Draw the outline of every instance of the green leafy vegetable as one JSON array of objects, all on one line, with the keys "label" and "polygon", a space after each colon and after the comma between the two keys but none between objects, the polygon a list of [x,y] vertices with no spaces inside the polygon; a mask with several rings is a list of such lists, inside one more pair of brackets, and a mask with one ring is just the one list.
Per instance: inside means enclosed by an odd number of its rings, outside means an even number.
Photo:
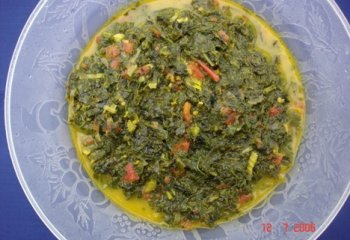
[{"label": "green leafy vegetable", "polygon": [[[237,206],[252,199],[252,185],[264,177],[277,177],[282,164],[287,164],[290,157],[291,137],[283,126],[291,121],[295,125],[300,124],[300,116],[287,110],[289,99],[276,63],[269,60],[254,44],[257,38],[255,28],[246,17],[232,17],[228,8],[222,8],[213,1],[209,4],[202,1],[194,0],[191,9],[178,9],[168,8],[158,11],[145,22],[137,25],[130,22],[117,22],[107,31],[100,35],[96,52],[90,56],[83,59],[81,64],[70,74],[67,87],[67,97],[71,110],[68,123],[92,137],[82,152],[92,160],[94,174],[109,176],[111,186],[122,189],[127,197],[141,197],[147,194],[149,203],[155,210],[164,214],[166,222],[172,226],[186,226],[197,221],[213,226],[219,219],[223,219],[239,211]],[[276,149],[281,151],[276,155]]]}]

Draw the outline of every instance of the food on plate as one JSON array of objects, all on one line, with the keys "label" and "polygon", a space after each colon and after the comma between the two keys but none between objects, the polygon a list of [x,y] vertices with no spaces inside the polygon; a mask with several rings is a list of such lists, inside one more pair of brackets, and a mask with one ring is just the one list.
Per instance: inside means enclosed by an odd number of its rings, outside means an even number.
[{"label": "food on plate", "polygon": [[199,227],[211,227],[242,215],[266,197],[284,180],[285,175],[292,166],[303,134],[305,107],[304,91],[295,62],[282,40],[261,18],[237,4],[227,1],[173,0],[165,1],[140,1],[119,12],[97,33],[85,50],[69,77],[66,97],[69,104],[69,122],[71,133],[79,158],[88,174],[107,197],[126,211],[136,216],[169,227],[187,229]]}]

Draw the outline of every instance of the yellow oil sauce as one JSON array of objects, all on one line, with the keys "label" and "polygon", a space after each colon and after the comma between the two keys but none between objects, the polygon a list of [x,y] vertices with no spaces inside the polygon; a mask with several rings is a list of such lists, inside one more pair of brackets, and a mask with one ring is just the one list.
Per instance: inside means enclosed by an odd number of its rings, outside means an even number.
[{"label": "yellow oil sauce", "polygon": [[[283,76],[289,95],[290,104],[289,109],[300,115],[302,120],[300,126],[294,127],[288,124],[285,125],[286,129],[293,136],[292,149],[294,154],[293,159],[295,158],[303,133],[303,129],[305,118],[305,98],[301,78],[296,63],[287,47],[277,33],[260,17],[238,4],[228,0],[220,1],[221,6],[229,6],[232,11],[233,17],[238,16],[246,16],[254,25],[258,35],[256,46],[272,60],[280,58],[280,70]],[[94,183],[105,195],[109,199],[134,217],[146,220],[161,225],[166,226],[162,214],[155,211],[150,207],[146,200],[135,198],[127,199],[120,189],[111,188],[108,184],[108,179],[98,178],[94,175],[91,163],[86,155],[82,154],[83,148],[82,143],[86,136],[70,125],[72,138],[77,151],[78,156],[85,170]],[[104,25],[96,34],[96,36],[107,30],[114,22],[134,22],[141,25],[146,20],[147,16],[152,15],[155,11],[171,7],[173,8],[186,9],[190,8],[191,0],[146,0],[131,4],[128,8],[121,10]],[[293,165],[293,163],[288,166],[282,166],[281,172],[279,178],[274,179],[270,178],[263,178],[253,186],[253,200],[238,207],[240,212],[229,219],[236,218],[246,213],[260,202],[267,198],[270,193],[281,183],[285,181],[285,175]],[[96,49],[95,36],[90,42],[86,48],[81,54],[80,61],[85,57],[93,54]],[[192,227],[206,227],[198,223]],[[71,114],[71,108],[68,113]],[[227,219],[221,221],[227,221]]]}]

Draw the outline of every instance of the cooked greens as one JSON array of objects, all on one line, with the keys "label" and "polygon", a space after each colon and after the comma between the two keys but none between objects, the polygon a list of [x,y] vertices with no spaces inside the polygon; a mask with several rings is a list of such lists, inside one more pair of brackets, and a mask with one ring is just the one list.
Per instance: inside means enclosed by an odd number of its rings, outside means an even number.
[{"label": "cooked greens", "polygon": [[254,25],[244,16],[232,17],[229,7],[220,7],[215,0],[207,2],[193,0],[191,9],[166,8],[158,11],[142,24],[131,22],[117,22],[96,38],[97,49],[91,56],[85,57],[70,75],[67,87],[67,99],[70,105],[69,123],[85,135],[83,152],[91,161],[95,176],[107,176],[109,186],[123,189],[125,196],[146,199],[155,210],[163,214],[167,224],[174,227],[191,228],[191,223],[200,222],[212,227],[221,219],[226,219],[239,211],[239,207],[253,198],[252,185],[264,177],[277,178],[282,166],[291,164],[293,156],[291,147],[292,138],[285,128],[287,124],[300,125],[300,116],[294,114],[292,119],[288,109],[289,97],[279,67],[280,62],[258,49],[255,44],[257,37]]}]

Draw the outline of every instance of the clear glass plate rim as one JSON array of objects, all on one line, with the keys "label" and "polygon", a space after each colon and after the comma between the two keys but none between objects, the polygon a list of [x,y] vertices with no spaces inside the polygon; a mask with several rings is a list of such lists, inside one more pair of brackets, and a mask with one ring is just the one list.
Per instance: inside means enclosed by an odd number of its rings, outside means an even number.
[{"label": "clear glass plate rim", "polygon": [[[58,239],[66,239],[61,233],[47,217],[35,200],[29,189],[25,179],[24,178],[21,171],[16,153],[12,137],[11,118],[10,114],[11,110],[11,102],[12,84],[18,57],[30,29],[32,25],[43,8],[50,0],[40,0],[34,9],[23,28],[13,53],[8,72],[5,90],[4,109],[4,116],[5,128],[7,143],[10,155],[15,172],[21,186],[32,207],[45,225],[54,235]],[[349,182],[343,194],[334,208],[331,213],[320,227],[310,237],[310,239],[317,239],[325,230],[335,218],[350,195],[350,182]],[[327,0],[330,6],[336,14],[343,26],[349,38],[350,38],[350,26],[345,16],[335,1],[336,0]]]}]

